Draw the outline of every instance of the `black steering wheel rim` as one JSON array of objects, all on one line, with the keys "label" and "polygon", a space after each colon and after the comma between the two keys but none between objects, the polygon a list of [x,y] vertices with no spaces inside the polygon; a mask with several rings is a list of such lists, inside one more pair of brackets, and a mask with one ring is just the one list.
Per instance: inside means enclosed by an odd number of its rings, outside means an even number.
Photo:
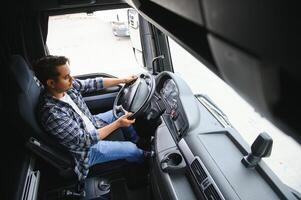
[{"label": "black steering wheel rim", "polygon": [[[155,89],[155,79],[150,73],[146,72],[139,74],[137,80],[132,83],[126,84],[121,88],[116,97],[114,101],[113,108],[113,114],[116,119],[120,117],[119,113],[122,111],[123,113],[126,112],[130,112],[134,113],[132,115],[127,118],[129,119],[133,119],[142,114],[145,110],[149,104],[154,93]],[[143,97],[139,106],[135,108],[135,111],[132,110],[133,105],[132,105],[135,100],[135,98],[140,98],[142,95]],[[148,90],[147,93],[143,93],[146,92],[142,89],[146,89],[145,86]],[[124,94],[128,89],[130,94]],[[138,94],[140,90],[143,94],[143,95]],[[120,100],[125,100],[120,104],[119,105]],[[126,96],[125,99],[120,99],[124,96]]]}]

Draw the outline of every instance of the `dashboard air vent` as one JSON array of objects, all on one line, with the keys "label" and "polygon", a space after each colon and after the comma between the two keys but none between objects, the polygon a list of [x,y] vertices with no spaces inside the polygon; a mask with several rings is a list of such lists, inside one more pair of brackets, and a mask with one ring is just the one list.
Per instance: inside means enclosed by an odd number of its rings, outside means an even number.
[{"label": "dashboard air vent", "polygon": [[222,199],[215,188],[211,183],[204,191],[205,195],[208,200],[222,200]]},{"label": "dashboard air vent", "polygon": [[202,182],[208,177],[205,171],[200,163],[196,158],[191,164],[191,168],[194,175],[197,180],[197,181],[200,186]]}]

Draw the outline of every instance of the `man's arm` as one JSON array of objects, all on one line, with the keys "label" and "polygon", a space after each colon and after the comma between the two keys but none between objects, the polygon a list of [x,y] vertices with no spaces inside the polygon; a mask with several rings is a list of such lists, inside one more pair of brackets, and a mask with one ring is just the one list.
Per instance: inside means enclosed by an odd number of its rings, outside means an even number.
[{"label": "man's arm", "polygon": [[74,79],[73,82],[73,88],[81,92],[82,93],[92,92],[100,90],[104,88],[103,83],[103,78],[99,77],[95,78],[89,78],[82,80],[78,79]]},{"label": "man's arm", "polygon": [[49,116],[46,112],[42,117],[42,124],[46,131],[52,134],[58,139],[60,143],[69,148],[74,149],[86,149],[98,142],[99,139],[98,132],[95,128],[95,130],[88,133],[83,129],[80,127],[78,123],[73,120],[67,115],[62,112],[56,112],[52,110],[50,115]]},{"label": "man's arm", "polygon": [[109,87],[123,83],[129,83],[137,79],[137,78],[138,77],[133,75],[128,77],[122,78],[103,78],[103,85],[105,88]]},{"label": "man's arm", "polygon": [[95,91],[105,88],[120,84],[121,83],[129,83],[137,79],[137,76],[128,76],[130,77],[122,78],[104,78],[100,77],[94,78],[89,78],[84,80],[76,79],[73,80],[73,86],[74,88],[82,93],[92,92]]}]

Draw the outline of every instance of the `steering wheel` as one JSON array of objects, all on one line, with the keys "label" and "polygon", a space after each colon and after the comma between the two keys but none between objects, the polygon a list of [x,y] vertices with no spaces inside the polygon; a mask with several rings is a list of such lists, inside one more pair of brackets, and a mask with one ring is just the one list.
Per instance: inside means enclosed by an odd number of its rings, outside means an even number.
[{"label": "steering wheel", "polygon": [[133,119],[142,114],[145,112],[150,102],[155,90],[155,81],[154,77],[150,74],[146,72],[138,75],[138,77],[134,82],[126,84],[121,88],[116,97],[114,101],[113,110],[113,114],[116,119],[120,117],[123,113],[130,112],[134,113],[127,118],[129,119]]}]

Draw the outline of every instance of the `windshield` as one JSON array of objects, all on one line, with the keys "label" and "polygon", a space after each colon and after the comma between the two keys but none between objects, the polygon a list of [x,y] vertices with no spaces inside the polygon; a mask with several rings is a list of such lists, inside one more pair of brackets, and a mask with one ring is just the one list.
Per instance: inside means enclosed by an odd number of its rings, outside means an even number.
[{"label": "windshield", "polygon": [[[213,115],[220,119],[221,122],[225,124],[231,124],[242,136],[250,146],[261,132],[267,132],[273,139],[273,146],[271,156],[263,159],[280,179],[289,186],[300,192],[301,192],[301,170],[301,160],[299,159],[301,156],[301,147],[296,141],[279,129],[269,121],[258,114],[251,105],[247,102],[237,93],[221,79],[213,73],[204,65],[196,59],[189,53],[174,41],[169,37],[169,42],[174,72],[182,77],[188,84],[199,100],[205,101],[205,105],[209,105]],[[218,107],[217,109],[204,100],[203,96],[209,97],[214,104]]]},{"label": "windshield", "polygon": [[63,55],[69,58],[72,68],[71,72],[73,76],[92,73],[98,73],[100,72],[119,77],[126,76],[130,74],[137,74],[146,71],[138,65],[135,58],[129,34],[127,18],[127,9],[117,9],[113,10],[97,11],[88,15],[87,13],[81,13],[58,15],[49,17],[47,43],[50,54],[57,55]]}]

